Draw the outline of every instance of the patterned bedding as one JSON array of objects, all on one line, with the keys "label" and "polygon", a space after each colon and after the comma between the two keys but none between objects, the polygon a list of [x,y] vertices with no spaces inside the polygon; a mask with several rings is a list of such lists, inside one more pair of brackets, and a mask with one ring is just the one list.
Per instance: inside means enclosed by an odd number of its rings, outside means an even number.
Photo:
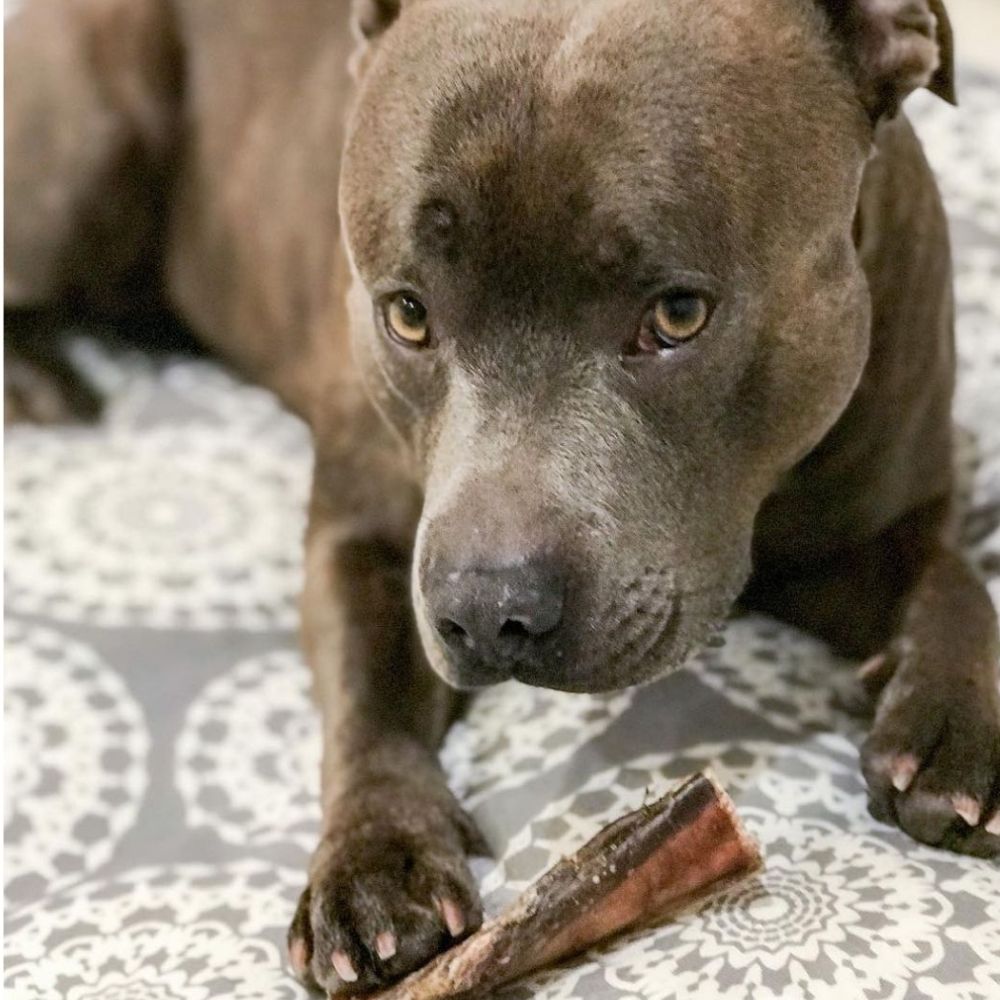
[{"label": "patterned bedding", "polygon": [[[98,429],[12,429],[6,442],[6,993],[13,1000],[288,1000],[306,995],[287,972],[283,941],[317,829],[318,724],[295,639],[303,507],[311,465],[307,433],[267,395],[201,360],[111,356],[82,339],[77,355],[111,395],[107,419]],[[769,870],[755,881],[662,928],[633,935],[504,995],[545,1000],[1000,1000],[1000,865],[927,850],[868,817],[856,756],[862,729],[830,699],[830,673],[849,670],[812,639],[761,618],[733,620],[725,647],[707,652],[692,668],[640,692],[588,698],[506,685],[483,693],[441,751],[452,784],[479,821],[498,858],[476,864],[488,905],[493,909],[602,824],[696,768],[713,767],[764,846]],[[956,254],[961,366],[958,412],[968,487],[965,544],[1000,602],[1000,81],[966,73],[958,112],[928,98],[911,102],[951,212]]]}]

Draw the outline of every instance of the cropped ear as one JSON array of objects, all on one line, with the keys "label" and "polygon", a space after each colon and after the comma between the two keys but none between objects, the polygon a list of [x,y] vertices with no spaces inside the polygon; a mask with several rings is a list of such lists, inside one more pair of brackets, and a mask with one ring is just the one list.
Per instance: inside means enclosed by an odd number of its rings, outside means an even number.
[{"label": "cropped ear", "polygon": [[818,0],[842,46],[858,86],[859,95],[873,122],[895,115],[906,96],[920,87],[926,87],[947,102],[956,103],[953,62],[953,37],[950,23],[942,0]]},{"label": "cropped ear", "polygon": [[353,9],[354,22],[360,34],[366,39],[371,39],[380,34],[397,18],[400,12],[402,0],[354,0]]}]

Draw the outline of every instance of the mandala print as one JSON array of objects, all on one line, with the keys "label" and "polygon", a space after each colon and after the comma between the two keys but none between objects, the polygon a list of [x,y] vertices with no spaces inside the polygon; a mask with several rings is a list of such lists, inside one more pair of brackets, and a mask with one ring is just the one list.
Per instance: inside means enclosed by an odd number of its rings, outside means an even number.
[{"label": "mandala print", "polygon": [[321,749],[318,712],[309,695],[309,674],[297,653],[282,651],[245,661],[211,683],[191,705],[176,745],[176,783],[184,803],[187,821],[191,826],[207,826],[229,843],[259,846],[287,841],[309,852],[316,846],[320,817],[318,797]]},{"label": "mandala print", "polygon": [[[963,544],[969,557],[986,581],[995,604],[1000,605],[1000,439],[990,453],[983,454],[980,465],[973,483],[962,527]],[[1000,399],[1000,385],[996,391]]]},{"label": "mandala print", "polygon": [[467,807],[473,808],[492,795],[522,785],[540,773],[562,764],[583,744],[603,731],[628,708],[634,695],[632,691],[606,695],[581,695],[541,689],[512,682],[488,689],[477,695],[465,717],[451,728],[440,755],[452,788]]},{"label": "mandala print", "polygon": [[79,337],[72,340],[71,351],[74,360],[92,383],[103,391],[108,399],[103,425],[125,432],[142,431],[159,423],[224,426],[266,443],[268,450],[304,457],[310,454],[309,434],[305,424],[282,407],[278,399],[266,389],[239,380],[224,369],[208,361],[173,358],[156,359],[138,352],[122,355],[109,352],[91,338]]},{"label": "mandala print", "polygon": [[301,885],[301,874],[258,862],[240,862],[221,866],[196,865],[138,869],[116,879],[91,883],[57,894],[9,919],[5,961],[5,995],[27,1000],[209,1000],[210,996],[238,1000],[304,1000],[308,995],[285,970],[282,942],[286,923]]},{"label": "mandala print", "polygon": [[602,957],[608,984],[650,1000],[746,1000],[783,1000],[791,996],[820,1000],[869,997],[902,1000],[913,978],[939,966],[945,954],[944,931],[953,914],[953,904],[937,885],[933,866],[900,855],[897,849],[876,838],[846,831],[832,822],[791,818],[744,807],[741,813],[763,847],[768,869],[758,880],[730,890],[696,914],[669,924],[660,932],[639,937]]},{"label": "mandala print", "polygon": [[997,401],[1000,397],[1000,294],[1000,246],[995,243],[972,247],[958,258],[956,270],[956,293],[963,307],[959,322],[959,389],[956,400],[956,416],[963,428],[971,428],[969,435],[974,441],[975,462],[963,522],[963,540],[970,557],[987,581],[994,601],[1000,604],[1000,422],[996,417]]},{"label": "mandala print", "polygon": [[166,392],[177,399],[184,411],[197,413],[203,410],[226,426],[239,426],[265,434],[272,448],[288,448],[298,455],[312,454],[307,426],[287,411],[272,393],[258,386],[241,381],[216,365],[203,362],[175,362],[164,370],[157,387],[157,393]]},{"label": "mandala print", "polygon": [[847,714],[838,708],[835,690],[838,680],[849,683],[858,664],[835,659],[819,640],[769,619],[749,615],[730,621],[725,630],[726,643],[724,647],[702,650],[689,667],[700,680],[738,707],[765,717],[772,726],[794,733],[855,729],[855,724]]},{"label": "mandala print", "polygon": [[7,448],[6,517],[7,602],[14,611],[111,626],[186,627],[197,629],[294,627],[300,580],[300,553],[309,465],[238,429],[194,425],[152,428],[141,433],[49,432],[20,427],[10,435]]},{"label": "mandala print", "polygon": [[947,929],[947,939],[968,949],[976,961],[957,982],[946,982],[935,976],[926,976],[919,979],[918,986],[933,1000],[995,1000],[1000,994],[1000,873],[997,869],[983,865],[976,868],[966,869],[953,878],[942,880],[941,889],[952,898],[959,900],[968,915],[961,924],[955,923]]},{"label": "mandala print", "polygon": [[589,839],[601,826],[659,796],[695,771],[708,770],[742,804],[750,794],[763,797],[783,814],[840,815],[863,825],[869,825],[855,750],[844,738],[826,736],[800,746],[757,741],[700,744],[672,752],[647,755],[598,772],[564,796],[553,798],[544,809],[510,839],[499,862],[485,877],[481,888],[491,910],[528,886],[535,877]]},{"label": "mandala print", "polygon": [[37,898],[41,889],[93,871],[110,857],[119,838],[134,822],[146,785],[147,734],[142,713],[119,676],[90,649],[50,630],[23,626],[8,620],[5,629],[5,876],[7,896],[11,902]]},{"label": "mandala print", "polygon": [[974,435],[978,450],[978,469],[963,532],[970,557],[987,580],[994,601],[1000,604],[1000,422],[997,418],[997,401],[1000,397],[1000,227],[1000,107],[995,80],[973,75],[960,82],[960,114],[924,94],[916,95],[913,103],[918,129],[939,182],[956,238],[955,267],[959,373],[955,410],[957,421]]},{"label": "mandala print", "polygon": [[[177,782],[191,826],[207,826],[229,843],[259,846],[290,841],[307,851],[314,848],[319,824],[318,785],[320,754],[319,715],[309,693],[309,673],[296,653],[282,651],[243,662],[209,685],[190,707],[177,746]],[[493,688],[479,696],[464,720],[451,728],[441,759],[453,788],[469,809],[491,794],[516,786],[565,761],[585,740],[599,732],[627,707],[632,695],[584,696],[535,689],[512,683]]]},{"label": "mandala print", "polygon": [[[724,892],[702,909],[684,914],[655,931],[639,933],[591,953],[567,970],[543,974],[508,992],[510,999],[562,1000],[624,998],[635,1000],[824,1000],[876,997],[892,1000],[928,996],[997,997],[987,990],[1000,968],[1000,941],[992,915],[1000,898],[1000,871],[975,860],[913,847],[902,853],[896,835],[882,836],[867,814],[856,766],[835,763],[822,752],[762,744],[695,747],[676,758],[652,758],[599,775],[562,801],[555,802],[510,844],[504,860],[487,882],[518,889],[609,819],[635,804],[643,783],[710,763],[735,795],[743,819],[762,845],[767,869],[759,878]],[[967,945],[975,958],[970,985],[968,963],[949,960],[955,940]],[[953,919],[958,910],[980,917],[972,930]],[[942,866],[957,873],[955,880],[942,879]]]}]

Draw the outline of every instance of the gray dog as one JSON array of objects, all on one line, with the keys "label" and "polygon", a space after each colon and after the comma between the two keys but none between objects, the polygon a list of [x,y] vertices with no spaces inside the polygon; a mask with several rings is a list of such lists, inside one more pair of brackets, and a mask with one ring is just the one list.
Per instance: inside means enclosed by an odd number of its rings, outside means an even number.
[{"label": "gray dog", "polygon": [[58,415],[74,385],[49,331],[68,314],[117,315],[167,306],[244,372],[273,388],[314,430],[316,465],[307,542],[303,637],[324,719],[323,833],[288,941],[302,978],[333,992],[363,990],[403,975],[481,919],[466,859],[478,837],[442,781],[434,751],[458,705],[455,691],[509,679],[580,692],[616,688],[662,677],[713,635],[736,600],[811,630],[867,665],[875,719],[862,756],[874,813],[925,842],[983,855],[1000,851],[1000,717],[997,617],[986,592],[950,544],[952,297],[946,225],[934,181],[899,104],[917,86],[953,100],[950,30],[940,0],[373,0],[354,10],[360,38],[353,56],[347,8],[331,0],[32,0],[8,29],[7,300],[15,330],[7,404],[13,414]]}]

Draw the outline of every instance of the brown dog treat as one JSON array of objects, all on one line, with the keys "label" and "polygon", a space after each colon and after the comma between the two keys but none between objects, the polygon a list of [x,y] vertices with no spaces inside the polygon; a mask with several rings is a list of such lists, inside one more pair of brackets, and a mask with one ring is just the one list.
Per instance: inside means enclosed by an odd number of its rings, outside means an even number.
[{"label": "brown dog treat", "polygon": [[607,826],[575,854],[559,862],[530,887],[510,907],[476,933],[388,990],[378,994],[379,1000],[471,1000],[528,973],[570,957],[626,929],[667,917],[762,868],[760,849],[738,822],[731,799],[713,779],[698,773],[654,803],[634,811]]}]

